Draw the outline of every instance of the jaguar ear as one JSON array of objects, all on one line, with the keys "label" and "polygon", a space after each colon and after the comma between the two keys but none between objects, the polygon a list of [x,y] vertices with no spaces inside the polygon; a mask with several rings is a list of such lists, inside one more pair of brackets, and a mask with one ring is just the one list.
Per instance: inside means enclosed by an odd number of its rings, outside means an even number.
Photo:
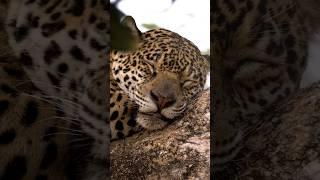
[{"label": "jaguar ear", "polygon": [[132,16],[126,16],[122,18],[121,23],[124,26],[128,28],[129,28],[130,31],[133,36],[138,39],[141,39],[142,33],[137,27],[134,19]]}]

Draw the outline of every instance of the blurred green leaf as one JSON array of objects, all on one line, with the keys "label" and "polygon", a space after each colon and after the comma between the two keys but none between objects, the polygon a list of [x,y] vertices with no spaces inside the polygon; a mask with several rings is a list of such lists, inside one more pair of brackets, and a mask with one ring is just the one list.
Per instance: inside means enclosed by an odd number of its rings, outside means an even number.
[{"label": "blurred green leaf", "polygon": [[127,51],[134,50],[137,48],[138,44],[137,40],[131,32],[129,28],[125,26],[123,26],[120,22],[121,17],[122,17],[125,15],[113,5],[111,5],[111,48],[114,49],[122,51]]},{"label": "blurred green leaf", "polygon": [[159,26],[153,23],[144,23],[141,25],[147,29],[151,30],[152,29],[158,29],[159,27]]}]

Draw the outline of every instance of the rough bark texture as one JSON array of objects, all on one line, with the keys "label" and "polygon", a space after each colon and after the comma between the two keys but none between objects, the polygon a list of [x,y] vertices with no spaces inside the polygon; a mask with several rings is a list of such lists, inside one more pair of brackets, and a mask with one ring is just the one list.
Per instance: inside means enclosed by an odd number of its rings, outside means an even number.
[{"label": "rough bark texture", "polygon": [[111,144],[111,155],[112,179],[200,179],[202,180],[209,179],[210,171],[209,163],[210,159],[210,115],[209,90],[199,93],[199,95],[188,109],[183,117],[162,130],[151,132],[146,131],[121,141],[116,141]]},{"label": "rough bark texture", "polygon": [[268,112],[262,119],[261,123],[247,139],[245,147],[227,171],[216,175],[216,179],[221,179],[225,180],[232,179],[238,179],[253,180],[257,179],[270,180],[320,180],[320,82],[306,89],[302,90],[296,95],[291,98],[288,102],[276,108],[276,110]]}]

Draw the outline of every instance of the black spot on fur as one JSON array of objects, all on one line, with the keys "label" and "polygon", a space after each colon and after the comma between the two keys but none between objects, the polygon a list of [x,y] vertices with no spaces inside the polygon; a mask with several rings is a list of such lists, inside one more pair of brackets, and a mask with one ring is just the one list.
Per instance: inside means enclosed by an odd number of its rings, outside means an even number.
[{"label": "black spot on fur", "polygon": [[98,51],[100,51],[106,48],[106,46],[101,44],[95,39],[91,39],[90,42],[90,46],[94,49]]},{"label": "black spot on fur", "polygon": [[40,167],[42,169],[46,169],[56,160],[58,152],[57,147],[57,145],[53,142],[51,142],[51,143],[47,145],[44,156],[41,162]]},{"label": "black spot on fur", "polygon": [[121,121],[117,121],[115,127],[117,130],[121,130],[120,131],[124,129],[123,125]]},{"label": "black spot on fur", "polygon": [[38,1],[39,6],[44,6],[48,4],[49,1],[50,3],[50,0],[42,0]]},{"label": "black spot on fur", "polygon": [[0,144],[8,144],[12,142],[16,136],[16,131],[14,129],[11,129],[7,130],[3,132],[0,133]]},{"label": "black spot on fur", "polygon": [[16,90],[5,84],[1,84],[0,88],[1,90],[2,91],[7,94],[15,95],[17,92]]},{"label": "black spot on fur", "polygon": [[27,15],[27,19],[29,23],[31,26],[32,27],[37,28],[39,25],[39,21],[40,17],[38,16],[33,16],[32,13],[30,13]]},{"label": "black spot on fur", "polygon": [[118,118],[119,114],[118,111],[114,111],[111,115],[110,120],[112,121]]},{"label": "black spot on fur", "polygon": [[136,81],[137,83],[138,79],[134,76],[132,76],[132,80]]},{"label": "black spot on fur", "polygon": [[107,26],[106,23],[99,23],[96,25],[99,30],[105,30]]},{"label": "black spot on fur", "polygon": [[137,64],[136,60],[133,60],[132,65],[132,67],[135,67]]},{"label": "black spot on fur", "polygon": [[122,115],[124,115],[128,113],[128,106],[126,105],[125,104],[124,109]]},{"label": "black spot on fur", "polygon": [[97,20],[97,17],[93,14],[91,14],[89,18],[89,23],[92,24]]},{"label": "black spot on fur", "polygon": [[46,23],[41,26],[42,31],[42,35],[46,37],[48,37],[60,31],[65,28],[66,24],[64,21],[57,21],[59,22],[50,23]]},{"label": "black spot on fur", "polygon": [[268,102],[264,99],[259,99],[258,104],[261,106],[265,106],[267,103]]},{"label": "black spot on fur", "polygon": [[25,26],[21,26],[15,29],[14,36],[16,41],[19,42],[20,42],[26,38],[26,37],[29,33],[29,27],[28,27],[24,25]]},{"label": "black spot on fur", "polygon": [[129,76],[127,75],[125,75],[124,79],[125,83],[128,79],[129,81]]},{"label": "black spot on fur", "polygon": [[73,7],[66,12],[71,13],[75,16],[81,16],[83,14],[85,7],[85,1],[83,0],[74,0]]},{"label": "black spot on fur", "polygon": [[125,68],[124,70],[123,68],[123,73],[126,73],[130,71],[130,68]]},{"label": "black spot on fur", "polygon": [[121,101],[122,97],[122,94],[118,94],[117,101]]},{"label": "black spot on fur", "polygon": [[0,115],[1,115],[8,109],[9,105],[9,101],[7,100],[0,100]]},{"label": "black spot on fur", "polygon": [[136,125],[136,120],[134,118],[130,118],[127,123],[127,125],[131,127],[135,127]]},{"label": "black spot on fur", "polygon": [[36,16],[38,17],[34,17],[31,23],[32,27],[37,28],[39,25],[39,21],[40,17]]},{"label": "black spot on fur", "polygon": [[62,52],[61,48],[60,47],[55,41],[51,41],[49,46],[46,49],[44,53],[44,58],[45,62],[49,65],[52,63],[53,59],[59,58],[61,56]]},{"label": "black spot on fur", "polygon": [[48,14],[54,11],[55,8],[59,6],[59,4],[63,1],[61,0],[56,0],[55,3],[46,9],[46,13],[48,13]]},{"label": "black spot on fur", "polygon": [[61,13],[60,12],[56,12],[58,13],[55,13],[50,16],[51,20],[55,21],[56,20],[60,18],[61,17]]},{"label": "black spot on fur", "polygon": [[248,99],[251,103],[255,103],[256,102],[256,98],[255,97],[250,95],[248,98]]},{"label": "black spot on fur", "polygon": [[78,32],[76,31],[78,30],[72,30],[68,32],[68,35],[74,40],[76,40]]},{"label": "black spot on fur", "polygon": [[29,0],[25,3],[26,5],[34,3],[36,0]]},{"label": "black spot on fur", "polygon": [[6,166],[3,173],[2,178],[1,176],[0,180],[19,180],[23,179],[27,171],[27,161],[25,157],[21,156],[15,156]]},{"label": "black spot on fur", "polygon": [[293,50],[289,50],[287,53],[287,55],[286,62],[290,64],[293,64],[297,62],[298,58],[296,52]]},{"label": "black spot on fur", "polygon": [[37,119],[39,112],[38,108],[38,104],[36,102],[32,101],[31,101],[27,103],[25,109],[24,113],[22,117],[21,121],[23,125],[28,127],[29,126],[33,124]]},{"label": "black spot on fur", "polygon": [[119,139],[123,139],[124,138],[124,134],[121,132],[117,132],[117,136]]},{"label": "black spot on fur", "polygon": [[62,74],[66,73],[68,70],[68,65],[66,63],[62,63],[58,65],[58,72]]},{"label": "black spot on fur", "polygon": [[247,12],[246,10],[242,8],[239,13],[239,14],[235,20],[231,23],[228,24],[227,29],[230,30],[234,30],[239,28],[243,24],[246,14],[247,16]]},{"label": "black spot on fur", "polygon": [[20,52],[20,61],[23,65],[28,66],[32,66],[33,64],[33,60],[31,56],[26,52],[22,52],[21,54]]},{"label": "black spot on fur", "polygon": [[264,15],[267,13],[267,6],[268,8],[267,4],[267,0],[260,0],[259,5],[258,3],[258,8],[261,14]]},{"label": "black spot on fur", "polygon": [[18,78],[18,79],[23,77],[24,76],[24,72],[20,69],[9,67],[8,68],[7,66],[3,68],[6,73],[10,76]]},{"label": "black spot on fur", "polygon": [[131,135],[135,134],[135,131],[134,131],[131,129],[130,131],[129,129],[128,136],[133,136]]},{"label": "black spot on fur", "polygon": [[87,57],[86,58],[83,52],[79,47],[75,46],[73,46],[70,51],[70,53],[74,59],[75,58],[77,60],[87,63],[91,62],[90,61]]}]

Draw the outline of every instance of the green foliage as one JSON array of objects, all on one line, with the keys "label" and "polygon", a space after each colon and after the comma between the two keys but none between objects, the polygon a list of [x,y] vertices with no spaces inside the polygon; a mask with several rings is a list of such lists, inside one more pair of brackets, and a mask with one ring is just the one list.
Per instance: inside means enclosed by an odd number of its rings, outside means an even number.
[{"label": "green foliage", "polygon": [[151,23],[144,23],[141,25],[147,29],[151,30],[153,29],[157,29],[160,27],[158,25]]},{"label": "green foliage", "polygon": [[[138,44],[137,40],[131,32],[129,28],[125,26],[123,26],[120,22],[122,16],[123,18],[124,14],[125,13],[121,12],[116,6],[123,0],[117,0],[112,4],[111,5],[111,48],[123,51],[128,51],[136,49]],[[154,29],[159,28],[159,26],[155,24],[149,23],[147,24],[142,24],[145,28],[150,29]],[[172,4],[173,3],[177,0],[171,0]]]},{"label": "green foliage", "polygon": [[116,6],[111,5],[111,48],[114,49],[124,51],[128,51],[133,50],[137,48],[137,43],[136,39],[128,27],[124,26],[120,23],[120,19],[123,15],[124,14],[115,7]]}]

